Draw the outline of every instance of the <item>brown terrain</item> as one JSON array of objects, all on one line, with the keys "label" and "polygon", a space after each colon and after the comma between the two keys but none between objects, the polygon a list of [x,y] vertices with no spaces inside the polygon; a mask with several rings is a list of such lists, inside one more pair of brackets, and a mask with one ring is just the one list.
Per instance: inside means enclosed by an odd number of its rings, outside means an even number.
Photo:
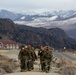
[{"label": "brown terrain", "polygon": [[38,74],[43,75],[76,75],[76,66],[75,68],[76,65],[73,64],[69,62],[68,63],[60,61],[56,61],[54,64],[52,61],[51,65],[51,69],[49,73],[43,72],[39,69],[39,62],[40,64],[39,60],[35,61],[34,68],[35,66],[34,70],[29,72],[30,71],[24,72],[20,72],[20,66],[19,68],[20,65],[18,60],[18,56],[19,50],[0,50],[0,75],[28,75],[26,74],[31,75],[29,74],[34,75],[40,75]]}]

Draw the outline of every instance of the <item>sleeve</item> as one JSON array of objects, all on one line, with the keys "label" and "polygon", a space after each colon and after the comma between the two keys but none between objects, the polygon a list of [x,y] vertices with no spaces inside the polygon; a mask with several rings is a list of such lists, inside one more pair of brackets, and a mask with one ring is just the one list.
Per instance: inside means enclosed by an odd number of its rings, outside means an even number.
[{"label": "sleeve", "polygon": [[20,61],[21,57],[21,50],[18,55],[18,58]]},{"label": "sleeve", "polygon": [[37,56],[35,52],[34,51],[35,59],[37,59]]},{"label": "sleeve", "polygon": [[53,55],[51,53],[50,55],[50,61],[52,61],[52,59]]},{"label": "sleeve", "polygon": [[40,56],[40,49],[38,52],[38,56]]},{"label": "sleeve", "polygon": [[46,56],[45,52],[42,57],[43,62],[44,61],[46,57]]},{"label": "sleeve", "polygon": [[29,58],[32,59],[31,53],[28,51]]}]

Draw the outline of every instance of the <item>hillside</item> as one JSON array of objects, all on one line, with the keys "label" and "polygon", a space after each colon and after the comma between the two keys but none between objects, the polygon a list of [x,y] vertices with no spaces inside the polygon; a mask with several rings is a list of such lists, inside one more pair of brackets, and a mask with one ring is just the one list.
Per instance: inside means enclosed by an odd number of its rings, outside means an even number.
[{"label": "hillside", "polygon": [[43,45],[49,45],[55,48],[60,49],[58,48],[63,48],[65,46],[70,49],[76,49],[76,41],[73,39],[69,38],[65,32],[63,32],[65,31],[59,28],[53,28],[49,29],[43,28],[38,28],[21,25],[18,25],[14,24],[12,20],[8,19],[0,19],[0,33],[3,34],[7,35],[8,36],[14,41],[16,41],[20,43],[34,45],[32,46]]},{"label": "hillside", "polygon": [[17,12],[13,12],[6,10],[2,9],[1,11],[0,9],[0,18],[8,18],[14,21],[14,23],[24,25],[37,27],[41,27],[48,28],[57,27],[62,29],[71,37],[75,39],[76,39],[76,33],[75,35],[76,29],[76,11],[74,10],[70,10],[64,11],[66,10],[54,11],[49,11],[51,10],[40,13],[31,11],[29,12],[27,12],[27,11],[23,13],[21,12],[17,13],[19,12],[15,13]]},{"label": "hillside", "polygon": [[72,30],[68,30],[66,31],[69,36],[76,39],[76,29],[70,29]]}]

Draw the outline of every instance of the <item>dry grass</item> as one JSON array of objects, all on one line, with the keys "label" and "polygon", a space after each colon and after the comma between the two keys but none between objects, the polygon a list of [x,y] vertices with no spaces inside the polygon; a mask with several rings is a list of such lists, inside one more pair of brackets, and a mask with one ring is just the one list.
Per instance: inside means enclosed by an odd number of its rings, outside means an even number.
[{"label": "dry grass", "polygon": [[13,62],[12,59],[10,59],[2,55],[0,55],[0,72],[1,74],[8,73],[13,73],[13,70],[17,68],[19,65],[18,66],[17,62]]},{"label": "dry grass", "polygon": [[76,65],[73,64],[69,62],[70,63],[56,63],[56,67],[60,69],[59,70],[60,75],[76,75]]},{"label": "dry grass", "polygon": [[76,67],[72,66],[65,66],[61,68],[60,71],[61,75],[76,75]]}]

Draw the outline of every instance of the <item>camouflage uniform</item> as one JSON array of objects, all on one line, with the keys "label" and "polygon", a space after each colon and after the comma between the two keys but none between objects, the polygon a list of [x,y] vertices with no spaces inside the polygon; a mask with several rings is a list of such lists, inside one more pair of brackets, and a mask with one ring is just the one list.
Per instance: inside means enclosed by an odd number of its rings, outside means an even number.
[{"label": "camouflage uniform", "polygon": [[34,62],[37,58],[37,56],[35,52],[33,46],[32,49],[32,57],[31,68],[34,69]]},{"label": "camouflage uniform", "polygon": [[43,56],[45,52],[44,48],[43,51],[41,48],[38,52],[38,56],[40,56],[40,60],[41,68],[42,72],[44,68],[43,60]]},{"label": "camouflage uniform", "polygon": [[[47,49],[46,50],[46,51],[43,56],[43,60],[45,64],[44,67],[45,65],[45,71],[47,69],[48,73],[50,69],[50,63],[52,60],[52,54],[51,50]],[[47,65],[47,68],[46,67]]]},{"label": "camouflage uniform", "polygon": [[37,60],[37,57],[33,47],[30,46],[29,49],[29,51],[31,55],[31,60],[29,64],[30,64],[30,69],[34,69],[34,62],[36,58]]},{"label": "camouflage uniform", "polygon": [[21,67],[21,71],[23,71],[29,69],[28,60],[31,59],[31,56],[29,52],[28,53],[28,49],[23,49],[25,50],[21,50],[19,53],[19,58],[21,62],[21,66],[19,67]]}]

